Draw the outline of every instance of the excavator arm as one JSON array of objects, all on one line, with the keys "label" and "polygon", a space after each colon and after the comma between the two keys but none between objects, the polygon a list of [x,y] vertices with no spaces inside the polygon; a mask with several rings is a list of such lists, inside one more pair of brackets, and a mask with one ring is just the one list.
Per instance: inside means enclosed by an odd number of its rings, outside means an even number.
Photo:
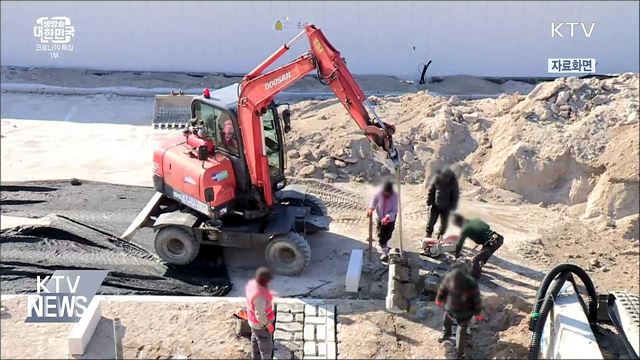
[{"label": "excavator arm", "polygon": [[[246,161],[252,185],[262,190],[267,206],[273,205],[273,195],[265,146],[261,117],[275,96],[314,70],[316,71],[320,82],[329,86],[374,147],[383,149],[392,161],[397,162],[397,154],[393,145],[392,136],[396,130],[393,126],[382,121],[368,102],[364,93],[356,82],[339,53],[328,41],[320,30],[312,25],[307,25],[304,30],[274,53],[244,77],[240,85],[238,108],[239,125],[244,141]],[[302,35],[306,35],[310,45],[310,51],[302,55],[292,62],[274,70],[263,74],[263,71],[289,50],[291,45]]]}]

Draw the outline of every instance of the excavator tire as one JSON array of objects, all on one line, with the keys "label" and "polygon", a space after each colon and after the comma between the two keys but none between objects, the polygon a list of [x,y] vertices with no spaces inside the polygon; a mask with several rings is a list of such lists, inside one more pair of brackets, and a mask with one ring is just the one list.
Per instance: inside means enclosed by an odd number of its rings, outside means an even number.
[{"label": "excavator tire", "polygon": [[167,226],[158,231],[154,240],[155,249],[159,257],[168,264],[179,265],[185,265],[190,263],[195,259],[198,254],[200,249],[200,245],[193,234],[180,227],[174,226]]},{"label": "excavator tire", "polygon": [[275,272],[281,275],[285,275],[289,276],[298,274],[309,264],[311,256],[311,249],[306,239],[301,234],[294,232],[291,232],[274,236],[268,244],[265,251],[265,256],[268,266]]},{"label": "excavator tire", "polygon": [[310,194],[306,194],[303,201],[303,205],[310,208],[310,211],[312,215],[324,216],[328,216],[328,211],[326,206],[323,201],[319,198],[315,196]]}]

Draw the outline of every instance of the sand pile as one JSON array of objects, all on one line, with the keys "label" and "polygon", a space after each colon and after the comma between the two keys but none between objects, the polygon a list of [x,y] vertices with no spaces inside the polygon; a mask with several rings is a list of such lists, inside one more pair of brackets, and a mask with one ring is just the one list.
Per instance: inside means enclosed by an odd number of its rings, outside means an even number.
[{"label": "sand pile", "polygon": [[[447,164],[456,164],[465,189],[474,188],[481,193],[490,193],[495,190],[507,190],[516,194],[524,201],[535,203],[572,205],[585,204],[584,217],[606,216],[619,219],[638,213],[638,74],[625,74],[611,79],[591,79],[563,78],[540,84],[526,96],[515,93],[492,99],[465,101],[455,97],[432,96],[427,90],[401,96],[369,97],[380,116],[397,127],[396,146],[402,160],[402,178],[405,183],[417,184],[427,181],[435,169]],[[369,145],[338,100],[321,101],[305,101],[292,106],[293,132],[288,138],[289,174],[338,182],[353,180],[362,182],[375,181],[389,173],[371,158]]]}]

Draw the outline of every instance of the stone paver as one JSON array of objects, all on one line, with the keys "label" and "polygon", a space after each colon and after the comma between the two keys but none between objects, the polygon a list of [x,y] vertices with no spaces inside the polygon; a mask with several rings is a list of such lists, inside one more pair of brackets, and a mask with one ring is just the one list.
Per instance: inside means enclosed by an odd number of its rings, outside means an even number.
[{"label": "stone paver", "polygon": [[326,341],[326,329],[325,325],[319,325],[317,326],[316,327],[316,340],[321,341]]},{"label": "stone paver", "polygon": [[305,320],[305,324],[323,325],[326,324],[326,316],[322,317],[312,317],[306,316],[304,322]]},{"label": "stone paver", "polygon": [[317,355],[317,344],[313,341],[308,341],[304,343],[304,356],[313,356]]},{"label": "stone paver", "polygon": [[278,312],[277,319],[278,322],[290,322],[294,321],[294,315],[290,313],[282,313]]},{"label": "stone paver", "polygon": [[307,304],[306,303],[304,312],[306,317],[312,317],[317,315],[317,310],[315,305]]},{"label": "stone paver", "polygon": [[274,334],[274,339],[277,340],[293,340],[293,333],[288,332],[279,330],[276,330]]},{"label": "stone paver", "polygon": [[302,323],[294,322],[290,322],[286,323],[278,323],[276,324],[276,328],[277,330],[281,330],[289,332],[301,332],[303,329],[303,325]]},{"label": "stone paver", "polygon": [[315,340],[315,326],[311,324],[307,325],[305,323],[304,330],[304,340],[307,341],[311,341]]}]

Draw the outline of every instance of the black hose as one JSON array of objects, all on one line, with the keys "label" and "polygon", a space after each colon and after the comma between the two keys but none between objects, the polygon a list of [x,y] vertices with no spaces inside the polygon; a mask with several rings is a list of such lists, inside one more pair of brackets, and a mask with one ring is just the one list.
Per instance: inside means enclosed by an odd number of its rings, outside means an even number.
[{"label": "black hose", "polygon": [[430,59],[426,65],[425,64],[421,72],[421,76],[419,82],[419,84],[425,84],[425,78],[427,70],[432,61]]},{"label": "black hose", "polygon": [[536,330],[532,333],[528,357],[529,360],[537,360],[539,355],[540,348],[543,329],[548,315],[555,302],[555,298],[570,275],[570,272],[562,272],[558,277],[556,282],[550,292],[546,295],[537,319],[534,325]]},{"label": "black hose", "polygon": [[553,280],[561,273],[566,272],[572,273],[578,276],[585,286],[589,297],[588,315],[588,320],[592,323],[597,320],[597,296],[594,285],[586,272],[581,268],[576,265],[567,263],[563,264],[560,264],[551,269],[545,276],[537,293],[533,311],[530,319],[529,328],[532,332],[536,326],[535,324],[543,301],[546,296],[548,288]]}]

